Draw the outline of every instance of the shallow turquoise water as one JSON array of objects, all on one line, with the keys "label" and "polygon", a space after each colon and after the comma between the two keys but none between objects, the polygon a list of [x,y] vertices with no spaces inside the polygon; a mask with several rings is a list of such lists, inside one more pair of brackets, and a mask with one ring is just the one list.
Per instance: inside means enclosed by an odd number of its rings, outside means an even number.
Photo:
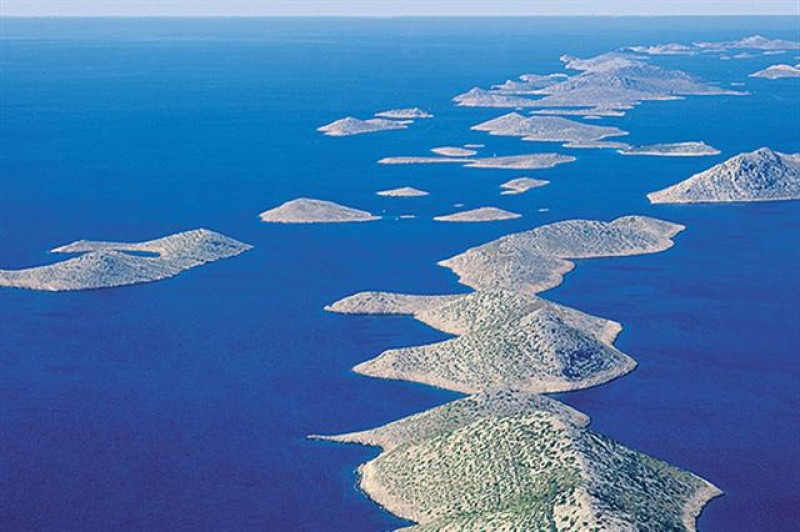
[{"label": "shallow turquoise water", "polygon": [[[625,323],[619,346],[641,363],[632,375],[595,389],[561,397],[592,416],[595,428],[634,447],[703,475],[727,493],[708,507],[699,524],[706,530],[791,530],[800,517],[798,418],[797,300],[800,293],[800,203],[675,207],[649,205],[644,196],[736,153],[766,145],[781,151],[800,151],[800,90],[796,81],[747,80],[746,75],[787,56],[723,62],[711,57],[653,59],[725,83],[744,81],[753,95],[646,104],[625,116],[601,121],[631,131],[631,143],[703,140],[723,151],[719,157],[677,159],[619,156],[607,151],[568,150],[469,132],[469,126],[500,111],[454,108],[449,98],[475,85],[485,86],[523,73],[559,71],[561,54],[591,55],[629,44],[731,39],[753,34],[799,39],[796,20],[761,19],[233,20],[4,20],[0,33],[0,267],[21,267],[53,261],[45,250],[76,239],[142,240],[196,227],[209,227],[256,246],[255,251],[157,283],[110,290],[54,294],[0,290],[0,522],[5,530],[89,529],[377,530],[401,524],[358,493],[353,468],[376,452],[370,449],[308,442],[305,434],[370,428],[456,397],[427,387],[359,377],[348,368],[390,347],[434,341],[442,335],[406,318],[336,316],[322,312],[323,305],[358,290],[379,289],[426,293],[465,291],[436,261],[501,235],[556,220],[644,213],[687,224],[674,249],[655,256],[582,261],[562,286],[546,294],[554,299]],[[499,183],[527,173],[434,166],[384,167],[373,162],[384,155],[422,154],[432,146],[484,142],[493,154],[556,150],[577,155],[578,162],[532,174],[553,183],[519,196],[497,196]],[[300,195],[329,199],[391,215],[389,220],[364,225],[289,227],[260,225],[257,212]],[[376,111],[403,106],[423,106],[438,116],[403,131],[339,139],[321,137],[314,128],[348,114],[366,118]],[[521,219],[493,224],[451,225],[429,222],[430,216],[449,212],[456,201],[471,206],[491,204],[525,214]],[[430,197],[402,200],[376,197],[373,192],[405,184],[431,191]],[[406,212],[420,215],[415,221],[390,219]]]}]

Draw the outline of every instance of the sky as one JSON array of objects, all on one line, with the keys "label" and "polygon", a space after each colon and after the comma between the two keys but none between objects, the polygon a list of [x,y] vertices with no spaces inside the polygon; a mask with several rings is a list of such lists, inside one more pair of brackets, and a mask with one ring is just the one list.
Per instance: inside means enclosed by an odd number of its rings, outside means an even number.
[{"label": "sky", "polygon": [[583,15],[785,15],[800,16],[800,0],[383,0],[0,0],[0,15],[5,16],[444,16],[448,15],[471,16]]}]

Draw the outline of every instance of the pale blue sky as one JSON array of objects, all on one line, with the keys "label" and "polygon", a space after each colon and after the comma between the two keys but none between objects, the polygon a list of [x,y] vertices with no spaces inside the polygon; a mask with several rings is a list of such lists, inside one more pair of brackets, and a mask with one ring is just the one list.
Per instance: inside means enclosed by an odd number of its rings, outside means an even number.
[{"label": "pale blue sky", "polygon": [[800,0],[0,0],[0,12],[4,16],[249,16],[361,16],[508,15],[512,16],[533,15],[787,15],[800,16]]}]

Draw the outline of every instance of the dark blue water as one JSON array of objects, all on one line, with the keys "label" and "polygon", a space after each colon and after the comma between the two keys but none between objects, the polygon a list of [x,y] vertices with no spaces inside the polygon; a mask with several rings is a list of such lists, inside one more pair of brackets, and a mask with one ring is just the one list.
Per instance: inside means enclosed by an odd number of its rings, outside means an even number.
[{"label": "dark blue water", "polygon": [[[461,91],[524,73],[560,71],[559,54],[589,55],[632,44],[737,38],[754,33],[798,40],[796,19],[748,19],[246,20],[1,20],[0,58],[0,268],[23,267],[52,261],[46,250],[76,239],[143,240],[201,226],[214,229],[257,246],[254,251],[154,284],[79,293],[0,292],[0,528],[7,530],[380,530],[402,525],[357,492],[353,470],[375,450],[310,442],[305,435],[373,427],[456,397],[424,386],[357,377],[349,368],[389,347],[434,341],[440,334],[406,318],[336,316],[322,312],[323,305],[358,290],[381,289],[425,293],[464,291],[436,261],[505,233],[572,217],[608,219],[633,212],[658,216],[689,226],[669,252],[647,257],[585,261],[549,297],[625,323],[619,346],[641,362],[637,372],[607,385],[562,398],[592,416],[594,427],[625,443],[703,475],[727,492],[708,507],[699,524],[710,531],[791,530],[800,517],[798,430],[800,203],[677,207],[650,206],[643,196],[739,152],[763,146],[800,152],[800,89],[796,81],[748,80],[745,75],[775,62],[797,62],[785,56],[725,62],[712,57],[655,59],[720,82],[745,81],[754,95],[645,104],[625,117],[603,121],[630,130],[632,143],[703,140],[723,150],[719,157],[679,159],[618,156],[607,151],[561,150],[579,156],[578,162],[534,174],[553,183],[520,196],[498,196],[499,183],[526,173],[446,167],[387,167],[373,164],[382,155],[421,154],[432,146],[485,141],[493,154],[553,150],[556,146],[485,137],[467,127],[500,112],[454,108],[448,100]],[[416,213],[420,219],[339,226],[280,227],[258,223],[258,212],[301,194],[392,214]],[[314,128],[345,115],[367,117],[380,109],[420,105],[438,116],[404,131],[340,139],[321,137]],[[493,224],[437,224],[429,216],[450,212],[455,202],[504,207],[524,214],[523,219]],[[376,190],[408,184],[432,191],[427,198],[400,200],[373,196]]]}]

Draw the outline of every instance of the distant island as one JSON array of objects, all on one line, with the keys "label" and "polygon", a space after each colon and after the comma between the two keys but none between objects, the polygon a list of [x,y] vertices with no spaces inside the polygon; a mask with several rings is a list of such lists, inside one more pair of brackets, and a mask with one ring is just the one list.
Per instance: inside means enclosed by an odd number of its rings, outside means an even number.
[{"label": "distant island", "polygon": [[275,223],[292,223],[299,224],[322,223],[364,222],[381,219],[369,212],[341,205],[330,201],[307,198],[299,198],[284,203],[277,207],[263,212],[259,215],[262,222]]},{"label": "distant island", "polygon": [[718,155],[721,151],[703,142],[692,142],[667,143],[639,146],[632,146],[620,149],[618,153],[625,155],[660,156],[703,156]]},{"label": "distant island", "polygon": [[211,262],[237,255],[253,247],[207,229],[199,229],[175,234],[155,240],[137,243],[80,240],[54,249],[52,253],[71,253],[80,255],[74,258],[48,265],[20,270],[0,270],[0,287],[7,287],[49,291],[68,291],[107,288],[156,281],[175,276],[186,270]]},{"label": "distant island", "polygon": [[545,186],[549,184],[550,182],[546,180],[542,180],[525,177],[521,177],[510,180],[500,185],[501,188],[506,189],[501,192],[501,195],[512,195],[521,194],[531,189]]},{"label": "distant island", "polygon": [[800,64],[794,66],[786,64],[776,64],[751,74],[750,77],[757,78],[763,78],[772,80],[776,79],[791,78],[800,78]]},{"label": "distant island", "polygon": [[526,117],[515,112],[475,125],[471,129],[478,131],[485,131],[492,135],[503,136],[517,136],[527,141],[564,142],[568,146],[572,144],[584,145],[608,138],[627,135],[627,132],[615,127],[591,125],[556,116],[536,116]]},{"label": "distant island", "polygon": [[328,136],[347,136],[393,130],[405,129],[413,122],[409,120],[392,120],[377,118],[363,120],[353,117],[346,117],[320,127],[317,130]]},{"label": "distant island", "polygon": [[506,220],[520,218],[520,214],[501,209],[494,207],[482,207],[471,210],[462,211],[448,215],[436,216],[433,220],[443,222],[485,222]]},{"label": "distant island", "polygon": [[415,108],[407,108],[382,111],[375,114],[376,117],[395,119],[418,119],[433,118],[434,115],[419,108],[413,107]]},{"label": "distant island", "polygon": [[693,203],[744,202],[790,200],[800,199],[800,154],[789,154],[779,153],[765,147],[752,152],[740,154],[703,172],[694,175],[682,182],[662,190],[648,194],[648,199],[653,203]]},{"label": "distant island", "polygon": [[460,164],[466,167],[475,168],[518,169],[539,169],[550,168],[558,165],[575,161],[575,157],[556,153],[538,153],[518,155],[477,158],[451,157],[406,156],[392,157],[386,157],[377,161],[381,164]]},{"label": "distant island", "polygon": [[398,188],[380,191],[376,192],[377,195],[387,197],[415,197],[426,196],[430,194],[426,191],[412,187],[401,187]]}]

